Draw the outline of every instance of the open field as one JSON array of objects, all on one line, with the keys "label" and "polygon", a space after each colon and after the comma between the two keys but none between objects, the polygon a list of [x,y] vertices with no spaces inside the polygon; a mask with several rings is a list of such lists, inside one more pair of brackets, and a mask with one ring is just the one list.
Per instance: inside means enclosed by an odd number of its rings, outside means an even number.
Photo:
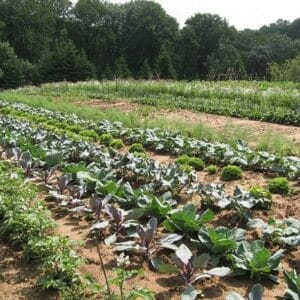
[{"label": "open field", "polygon": [[[0,202],[0,236],[16,248],[34,270],[40,269],[32,280],[23,284],[25,292],[28,286],[37,286],[36,295],[43,289],[51,292],[43,298],[52,300],[56,290],[62,299],[180,299],[183,292],[191,299],[196,299],[196,294],[206,299],[225,299],[232,291],[246,298],[254,283],[264,286],[264,299],[274,299],[279,296],[291,300],[286,292],[289,286],[291,295],[300,291],[299,277],[291,284],[292,270],[300,274],[300,203],[299,100],[299,88],[296,84],[240,83],[150,83],[148,87],[144,82],[104,82],[106,83],[54,84],[44,85],[40,88],[25,88],[0,93],[0,144],[2,152]],[[169,95],[195,103],[204,98],[205,107],[219,107],[218,115],[207,114],[208,109],[199,109],[181,104],[169,106]],[[258,112],[268,108],[268,113],[261,118],[274,123],[242,119],[251,105],[249,101],[254,101]],[[242,95],[239,119],[221,115]],[[130,265],[117,259],[121,252],[129,256]],[[110,281],[110,290],[105,289],[105,271]],[[1,278],[0,283],[8,291],[10,283]],[[7,297],[19,294],[18,287],[14,287]],[[280,109],[272,109],[276,100]],[[117,271],[120,277],[111,282]],[[150,98],[162,100],[149,103]],[[294,123],[289,126],[275,123]],[[287,115],[290,121],[284,121]],[[249,145],[239,139],[245,139]]]}]

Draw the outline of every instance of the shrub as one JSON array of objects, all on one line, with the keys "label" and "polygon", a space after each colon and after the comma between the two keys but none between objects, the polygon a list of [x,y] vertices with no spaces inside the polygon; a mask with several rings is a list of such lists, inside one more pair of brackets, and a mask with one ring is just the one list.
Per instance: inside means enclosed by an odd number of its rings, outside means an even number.
[{"label": "shrub", "polygon": [[204,162],[199,158],[195,157],[191,157],[188,162],[188,165],[192,167],[196,170],[199,171],[199,170],[203,170],[204,166]]},{"label": "shrub", "polygon": [[110,144],[111,147],[115,149],[119,149],[123,147],[124,145],[122,140],[120,139],[114,139]]},{"label": "shrub", "polygon": [[288,194],[290,190],[289,183],[287,179],[282,177],[277,177],[269,181],[269,191],[272,193],[284,194]]},{"label": "shrub", "polygon": [[99,139],[100,143],[104,144],[104,145],[108,146],[112,143],[113,139],[113,137],[111,133],[105,133],[101,135]]},{"label": "shrub", "polygon": [[207,170],[210,175],[218,173],[217,172],[217,166],[215,165],[211,165],[207,167]]},{"label": "shrub", "polygon": [[144,153],[145,151],[145,150],[142,144],[138,143],[135,143],[131,145],[129,149],[129,152],[132,153]]},{"label": "shrub", "polygon": [[237,166],[229,165],[224,168],[221,176],[222,180],[227,181],[229,181],[239,179],[242,177],[242,170]]}]

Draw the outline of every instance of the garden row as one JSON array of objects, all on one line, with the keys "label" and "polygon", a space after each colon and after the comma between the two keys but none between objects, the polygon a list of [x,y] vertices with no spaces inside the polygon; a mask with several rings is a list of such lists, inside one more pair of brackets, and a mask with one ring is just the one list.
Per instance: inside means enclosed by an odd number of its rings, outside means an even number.
[{"label": "garden row", "polygon": [[[246,118],[290,125],[300,126],[300,102],[299,85],[295,83],[275,83],[248,81],[203,82],[199,81],[186,82],[168,81],[118,81],[88,82],[84,82],[77,84],[60,83],[56,84],[45,84],[40,89],[36,89],[36,93],[42,93],[54,96],[61,94],[67,95],[71,93],[77,96],[82,96],[86,98],[106,99],[127,98],[142,104],[157,106],[169,109],[171,108],[186,109],[241,118]],[[34,94],[34,88],[29,91]]]},{"label": "garden row", "polygon": [[[23,169],[26,177],[38,176],[42,179],[52,198],[61,206],[67,209],[72,214],[77,214],[91,221],[91,232],[107,244],[113,244],[117,252],[136,252],[144,257],[147,262],[159,272],[176,273],[182,276],[184,288],[183,296],[194,300],[199,293],[196,288],[196,283],[212,276],[241,275],[248,274],[255,281],[267,278],[277,281],[276,274],[284,251],[281,249],[273,253],[274,247],[286,247],[288,251],[300,245],[300,221],[292,218],[277,220],[273,219],[266,223],[258,219],[251,219],[252,209],[268,209],[272,204],[269,195],[262,189],[252,192],[244,191],[237,187],[233,196],[225,195],[223,186],[214,184],[205,185],[198,182],[195,171],[186,172],[177,164],[161,165],[157,162],[131,153],[121,154],[109,148],[80,140],[80,133],[74,141],[62,135],[31,126],[31,122],[21,121],[3,115],[0,119],[1,137],[1,144],[5,149],[5,158],[14,159]],[[244,227],[246,219],[250,228],[261,228],[264,240],[245,240],[246,229],[241,228],[211,227],[210,223],[219,211],[225,209],[235,210],[239,225]],[[292,271],[285,274],[290,289],[286,295],[286,299],[300,290],[298,274]],[[183,194],[193,196],[200,195],[203,203],[181,205]],[[165,262],[158,258],[162,252],[168,258]],[[261,291],[261,287],[257,285],[253,291]],[[58,175],[57,170],[60,174],[54,184],[52,179]],[[273,247],[266,248],[265,242]]]},{"label": "garden row", "polygon": [[51,111],[41,108],[36,108],[23,104],[11,104],[8,102],[0,101],[1,113],[10,115],[30,121],[61,134],[67,132],[69,137],[95,141],[118,148],[123,146],[123,141],[128,144],[141,143],[146,149],[158,152],[169,153],[176,155],[185,154],[191,156],[198,157],[208,164],[217,164],[226,165],[231,164],[240,166],[245,169],[277,174],[283,175],[296,179],[300,177],[300,158],[291,156],[282,156],[261,151],[255,151],[251,149],[242,141],[238,141],[234,147],[227,144],[217,143],[212,143],[205,140],[199,140],[185,137],[179,133],[168,130],[141,128],[124,128],[120,122],[103,121],[98,123],[80,119],[74,114],[70,115]]}]

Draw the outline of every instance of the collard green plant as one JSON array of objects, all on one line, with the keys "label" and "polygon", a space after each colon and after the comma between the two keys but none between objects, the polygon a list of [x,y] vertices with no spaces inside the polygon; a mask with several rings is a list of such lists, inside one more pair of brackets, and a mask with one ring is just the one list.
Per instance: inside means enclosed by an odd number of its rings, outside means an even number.
[{"label": "collard green plant", "polygon": [[214,217],[214,213],[210,210],[205,210],[202,214],[198,214],[196,207],[192,204],[188,204],[182,208],[173,210],[169,212],[166,219],[163,224],[166,229],[172,232],[181,232],[186,234],[191,233],[198,232],[203,225],[211,221]]},{"label": "collard green plant", "polygon": [[283,256],[284,250],[281,249],[273,254],[264,246],[264,242],[260,240],[257,240],[250,243],[245,241],[241,242],[241,243],[233,254],[228,254],[227,257],[231,262],[234,270],[235,270],[235,274],[239,275],[250,274],[250,279],[256,279],[261,280],[262,276],[265,276],[274,281],[277,282],[278,278],[273,274],[278,271],[278,269],[281,258]]},{"label": "collard green plant", "polygon": [[290,300],[299,300],[300,298],[300,278],[299,274],[297,274],[296,270],[294,270],[289,272],[285,270],[284,275],[285,281],[288,286],[288,288],[283,298],[283,299]]},{"label": "collard green plant", "polygon": [[217,265],[221,257],[229,253],[233,253],[238,246],[239,242],[244,241],[245,231],[246,230],[238,228],[234,229],[229,229],[225,227],[219,227],[215,228],[200,229],[197,242],[204,246],[212,255],[211,262],[213,265]]},{"label": "collard green plant", "polygon": [[300,246],[300,220],[295,219],[291,217],[289,218],[281,219],[277,219],[269,218],[267,224],[262,220],[257,218],[249,220],[247,225],[251,228],[261,228],[265,238],[270,241],[274,243],[287,245],[289,246],[296,247]]},{"label": "collard green plant", "polygon": [[260,284],[255,284],[251,289],[247,298],[248,299],[246,299],[239,294],[234,292],[233,292],[226,296],[226,300],[263,300],[263,296],[264,290],[263,286]]}]

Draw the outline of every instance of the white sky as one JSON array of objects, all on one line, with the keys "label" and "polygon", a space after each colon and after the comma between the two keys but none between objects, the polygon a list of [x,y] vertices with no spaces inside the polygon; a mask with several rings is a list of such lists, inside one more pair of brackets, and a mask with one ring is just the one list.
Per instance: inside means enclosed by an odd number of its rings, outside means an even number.
[{"label": "white sky", "polygon": [[[167,13],[177,19],[181,26],[183,26],[186,19],[198,12],[203,13],[212,13],[219,14],[221,17],[226,18],[230,25],[234,25],[238,29],[250,28],[251,29],[257,29],[264,25],[268,25],[281,18],[291,21],[300,17],[300,0],[155,0],[155,2],[160,3]],[[118,3],[128,2],[130,0],[112,0],[109,2]],[[71,1],[76,2],[76,0]]]}]

